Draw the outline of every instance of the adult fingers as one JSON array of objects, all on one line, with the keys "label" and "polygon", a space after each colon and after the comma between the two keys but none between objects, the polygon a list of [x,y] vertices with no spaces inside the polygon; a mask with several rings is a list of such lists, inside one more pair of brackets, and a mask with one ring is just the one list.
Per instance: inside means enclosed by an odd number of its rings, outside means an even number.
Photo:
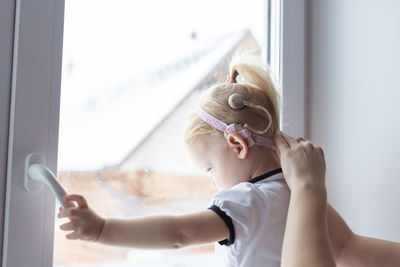
[{"label": "adult fingers", "polygon": [[277,146],[279,155],[280,157],[280,154],[290,149],[290,147],[289,145],[282,136],[279,132],[276,132],[274,136],[275,142]]},{"label": "adult fingers", "polygon": [[76,201],[78,204],[78,208],[88,208],[88,205],[85,199],[82,195],[75,194],[72,194],[64,196],[64,200],[67,201]]},{"label": "adult fingers", "polygon": [[316,146],[317,151],[319,151],[323,159],[325,160],[324,152],[322,148],[318,146]]},{"label": "adult fingers", "polygon": [[314,150],[318,148],[318,146],[317,146],[310,141],[310,140],[302,138],[304,139],[298,142],[300,146],[301,146],[310,151]]},{"label": "adult fingers", "polygon": [[283,132],[281,132],[281,135],[284,140],[288,143],[289,147],[291,147],[295,146],[299,144],[300,143],[296,141],[298,140],[288,135]]}]

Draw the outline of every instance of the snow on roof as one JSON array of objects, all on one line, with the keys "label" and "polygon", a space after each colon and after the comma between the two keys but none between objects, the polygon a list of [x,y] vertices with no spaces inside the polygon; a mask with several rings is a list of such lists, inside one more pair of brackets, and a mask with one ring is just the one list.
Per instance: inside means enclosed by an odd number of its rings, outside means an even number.
[{"label": "snow on roof", "polygon": [[[59,170],[91,170],[117,164],[149,134],[182,99],[202,81],[211,69],[217,65],[249,31],[239,31],[206,41],[187,44],[172,49],[170,53],[164,52],[165,57],[147,58],[152,61],[151,67],[140,69],[140,62],[134,63],[128,62],[121,51],[113,51],[113,56],[104,56],[104,60],[92,65],[77,61],[79,57],[75,56],[75,62],[64,59],[67,65],[63,70],[63,78],[61,94],[61,104],[59,142]],[[96,77],[93,73],[103,74]],[[105,73],[104,68],[111,71]]]}]

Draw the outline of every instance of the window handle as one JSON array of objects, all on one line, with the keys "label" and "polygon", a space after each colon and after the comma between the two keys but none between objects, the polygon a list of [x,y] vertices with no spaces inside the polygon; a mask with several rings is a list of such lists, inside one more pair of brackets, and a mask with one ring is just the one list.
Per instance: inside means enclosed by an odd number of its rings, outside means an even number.
[{"label": "window handle", "polygon": [[64,201],[63,197],[67,194],[65,190],[57,180],[56,176],[51,172],[51,170],[44,165],[44,157],[39,153],[31,153],[26,157],[25,161],[25,165],[24,186],[27,191],[31,193],[39,192],[43,188],[43,184],[47,185],[51,190],[60,204],[64,208],[70,207],[74,207],[73,203]]}]

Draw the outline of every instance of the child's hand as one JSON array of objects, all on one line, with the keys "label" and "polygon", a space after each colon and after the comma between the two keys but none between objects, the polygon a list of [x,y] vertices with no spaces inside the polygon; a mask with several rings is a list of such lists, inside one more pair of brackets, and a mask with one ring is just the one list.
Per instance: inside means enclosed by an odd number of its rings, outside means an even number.
[{"label": "child's hand", "polygon": [[65,208],[60,207],[60,211],[57,216],[59,218],[68,217],[71,221],[60,226],[60,229],[68,231],[73,230],[74,232],[67,234],[66,237],[68,239],[78,239],[90,241],[94,241],[95,242],[98,238],[105,223],[105,219],[97,215],[88,205],[84,197],[80,195],[74,194],[64,196],[64,201],[76,201],[79,207]]},{"label": "child's hand", "polygon": [[322,148],[314,145],[308,140],[298,142],[296,139],[281,132],[281,133],[275,135],[275,140],[279,151],[281,163],[282,171],[290,189],[293,189],[299,185],[303,184],[321,187],[325,187],[325,172],[326,170],[324,154]]}]

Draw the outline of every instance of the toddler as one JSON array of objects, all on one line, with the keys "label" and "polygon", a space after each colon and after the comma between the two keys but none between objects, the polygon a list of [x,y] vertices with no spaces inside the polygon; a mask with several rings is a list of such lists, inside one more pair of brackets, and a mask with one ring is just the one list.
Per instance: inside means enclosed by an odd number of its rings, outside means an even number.
[{"label": "toddler", "polygon": [[185,132],[185,142],[192,158],[198,166],[211,175],[215,184],[219,191],[211,200],[207,210],[180,215],[164,215],[148,216],[129,219],[103,218],[97,215],[88,205],[83,196],[74,194],[65,196],[65,201],[76,201],[79,206],[60,210],[58,218],[68,217],[71,221],[59,227],[63,230],[73,230],[66,238],[88,240],[110,245],[125,246],[140,248],[179,248],[196,244],[215,242],[215,252],[216,266],[243,266],[250,267],[265,266],[280,267],[282,245],[290,193],[283,176],[273,137],[275,131],[279,130],[279,94],[266,67],[256,57],[242,54],[234,57],[230,65],[230,72],[226,83],[214,85],[203,93],[198,107],[190,117]]}]

